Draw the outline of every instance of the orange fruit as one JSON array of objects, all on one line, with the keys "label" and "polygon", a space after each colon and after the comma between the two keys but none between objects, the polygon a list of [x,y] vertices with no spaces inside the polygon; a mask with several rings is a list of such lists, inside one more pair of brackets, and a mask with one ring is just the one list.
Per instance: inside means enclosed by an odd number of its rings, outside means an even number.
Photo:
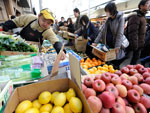
[{"label": "orange fruit", "polygon": [[99,60],[98,61],[98,65],[101,65],[102,62]]},{"label": "orange fruit", "polygon": [[106,63],[104,62],[102,62],[102,65]]},{"label": "orange fruit", "polygon": [[84,58],[83,57],[80,61],[80,62],[84,62]]},{"label": "orange fruit", "polygon": [[92,61],[96,61],[96,58],[93,58]]}]

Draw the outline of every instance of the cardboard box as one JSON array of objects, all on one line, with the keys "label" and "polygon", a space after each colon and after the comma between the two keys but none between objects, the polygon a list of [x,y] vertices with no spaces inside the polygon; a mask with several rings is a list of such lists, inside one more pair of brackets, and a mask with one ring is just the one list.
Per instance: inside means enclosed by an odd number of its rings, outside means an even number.
[{"label": "cardboard box", "polygon": [[9,98],[13,91],[13,85],[12,81],[8,81],[10,82],[6,82],[0,83],[0,87],[2,91],[0,93],[0,113],[2,113],[5,108],[6,105]]},{"label": "cardboard box", "polygon": [[75,91],[77,95],[81,100],[83,104],[83,112],[81,113],[92,113],[82,92],[81,91],[73,81],[69,79],[58,79],[60,80],[45,81],[47,82],[36,83],[29,85],[17,88],[16,89],[9,100],[5,109],[4,113],[13,113],[15,110],[18,104],[22,101],[28,99],[32,101],[36,99],[37,99],[37,98],[42,91],[48,91],[52,92],[59,91],[64,92],[68,90],[69,88],[73,88]]},{"label": "cardboard box", "polygon": [[75,35],[72,33],[65,31],[63,33],[63,38],[70,39],[75,39]]},{"label": "cardboard box", "polygon": [[34,54],[38,54],[35,52],[19,52],[15,51],[17,52],[13,51],[0,51],[0,55],[6,56],[17,55],[25,55]]},{"label": "cardboard box", "polygon": [[75,48],[77,51],[78,52],[85,52],[86,50],[86,46],[88,42],[88,40],[83,38],[84,37],[80,37],[76,39],[75,40]]},{"label": "cardboard box", "polygon": [[[36,99],[38,99],[37,98],[41,92],[46,91],[54,92],[57,91],[65,92],[66,91],[70,88],[73,88],[75,91],[77,95],[81,100],[83,104],[83,112],[81,113],[92,113],[92,112],[86,100],[86,99],[81,91],[81,82],[80,69],[79,64],[80,66],[79,60],[74,57],[76,56],[70,55],[69,58],[70,63],[71,77],[72,80],[71,80],[67,78],[63,79],[51,80],[38,83],[36,83],[17,88],[14,92],[9,100],[5,109],[4,113],[11,113],[15,112],[15,110],[18,104],[22,101],[27,99],[32,101]],[[63,47],[57,57],[52,70],[51,78],[53,78],[57,76],[58,72],[59,64],[60,60],[59,59],[61,56],[63,49]]]},{"label": "cardboard box", "polygon": [[111,61],[116,59],[116,49],[112,49],[109,51],[108,52],[104,52],[100,50],[95,47],[91,46],[93,47],[92,53],[99,58],[104,61]]}]

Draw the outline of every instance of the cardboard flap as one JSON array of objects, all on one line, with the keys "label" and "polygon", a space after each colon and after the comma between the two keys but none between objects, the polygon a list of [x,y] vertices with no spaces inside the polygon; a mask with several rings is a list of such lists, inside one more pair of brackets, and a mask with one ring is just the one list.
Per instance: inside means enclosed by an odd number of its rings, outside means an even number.
[{"label": "cardboard flap", "polygon": [[81,80],[80,67],[80,63],[76,57],[71,54],[69,54],[70,67],[71,75],[71,80],[72,78],[73,82],[77,84],[77,87],[78,85],[81,90]]},{"label": "cardboard flap", "polygon": [[63,45],[58,55],[57,56],[55,61],[53,65],[52,72],[51,70],[50,80],[54,80],[55,77],[58,73],[60,60],[64,49],[64,45]]}]

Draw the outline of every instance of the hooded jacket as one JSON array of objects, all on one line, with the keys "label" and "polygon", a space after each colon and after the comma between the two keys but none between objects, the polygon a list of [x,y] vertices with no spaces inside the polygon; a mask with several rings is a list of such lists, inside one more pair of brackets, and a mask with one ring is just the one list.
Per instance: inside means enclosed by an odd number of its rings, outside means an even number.
[{"label": "hooded jacket", "polygon": [[140,48],[143,48],[145,43],[144,39],[145,41],[146,28],[146,24],[145,13],[141,12],[143,11],[138,10],[137,11],[133,11],[135,12],[127,18],[128,23],[127,27],[127,31],[126,34],[128,39],[130,43],[130,49],[132,50],[136,50]]}]

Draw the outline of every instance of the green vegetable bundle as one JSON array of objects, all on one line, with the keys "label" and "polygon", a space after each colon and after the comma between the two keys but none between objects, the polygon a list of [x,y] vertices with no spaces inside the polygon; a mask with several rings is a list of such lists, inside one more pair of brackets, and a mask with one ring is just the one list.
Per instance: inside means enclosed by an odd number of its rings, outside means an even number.
[{"label": "green vegetable bundle", "polygon": [[0,51],[12,51],[27,52],[37,52],[38,49],[34,47],[36,46],[29,45],[26,43],[25,43],[23,39],[19,38],[15,38],[11,35],[7,35],[1,34],[0,37]]}]

